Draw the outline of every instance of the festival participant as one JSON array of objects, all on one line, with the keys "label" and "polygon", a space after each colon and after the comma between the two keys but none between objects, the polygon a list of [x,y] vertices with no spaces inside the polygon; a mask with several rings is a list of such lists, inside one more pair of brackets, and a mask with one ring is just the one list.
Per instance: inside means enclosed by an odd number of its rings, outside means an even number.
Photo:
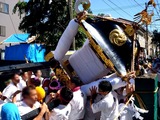
[{"label": "festival participant", "polygon": [[[85,108],[85,113],[84,120],[99,120],[100,118],[101,112],[93,113],[93,112],[90,106],[90,101],[88,96],[87,102]],[[95,99],[94,98],[94,103],[96,103],[103,99],[105,97],[99,94],[98,93]]]},{"label": "festival participant", "polygon": [[0,105],[4,103],[3,99],[2,101],[3,96],[1,90],[0,93]]},{"label": "festival participant", "polygon": [[28,79],[36,77],[32,71],[28,71]]},{"label": "festival participant", "polygon": [[29,78],[28,73],[29,72],[22,72],[20,82],[21,83],[23,88],[27,86],[27,82]]},{"label": "festival participant", "polygon": [[43,88],[44,88],[46,92],[46,96],[45,100],[46,104],[50,99],[51,97],[52,99],[52,95],[55,93],[57,93],[57,91],[61,89],[62,86],[61,85],[59,81],[56,77],[57,76],[54,76],[50,79],[45,79],[43,84]]},{"label": "festival participant", "polygon": [[[134,103],[134,97],[129,98],[132,100],[127,104],[126,103],[128,98],[126,96],[126,100],[124,101],[120,101],[119,104],[120,102],[118,109],[119,107],[119,114],[120,112],[119,116],[116,117],[119,117],[119,120],[133,120],[133,118],[140,119],[138,120],[142,120],[144,119],[141,115],[140,113],[148,113],[148,111],[143,109],[138,108]],[[125,92],[126,95],[132,93],[134,89],[134,86],[131,84],[127,84],[125,90],[126,94]]]},{"label": "festival participant", "polygon": [[37,78],[41,81],[41,86],[44,79],[42,76],[42,74],[41,70],[36,70],[34,73]]},{"label": "festival participant", "polygon": [[[12,98],[15,92],[16,94],[17,91],[21,91],[23,88],[21,84],[20,83],[20,78],[19,73],[14,73],[11,77],[12,82],[3,90],[2,94],[3,96],[3,100],[5,100],[7,102],[11,102],[12,100]],[[17,94],[16,99],[16,101],[21,101],[21,94]]]},{"label": "festival participant", "polygon": [[84,118],[85,110],[86,98],[84,94],[81,90],[80,88],[81,84],[81,82],[79,78],[78,77],[75,77],[71,78],[69,85],[69,87],[73,92],[73,98],[70,103],[71,105],[71,112],[69,118],[69,120],[79,120]]},{"label": "festival participant", "polygon": [[101,112],[101,115],[100,120],[113,120],[115,119],[117,114],[118,114],[118,106],[117,101],[113,94],[112,93],[112,86],[110,82],[106,81],[101,81],[98,86],[99,95],[100,94],[104,96],[104,98],[102,100],[96,103],[93,103],[94,100],[97,94],[97,88],[95,87],[90,88],[91,94],[90,105],[92,109],[93,113]]},{"label": "festival participant", "polygon": [[9,79],[4,82],[6,87],[7,86],[11,83],[11,80]]},{"label": "festival participant", "polygon": [[41,106],[41,105],[37,100],[37,95],[36,88],[33,86],[27,86],[29,87],[25,87],[22,91],[22,93],[23,101],[16,103],[16,104],[18,107],[19,112],[21,116],[22,116],[38,108],[41,108],[41,110],[37,117],[36,117],[32,120],[41,120],[43,117],[45,113],[45,120],[48,120],[49,118],[49,112],[47,107],[45,103]]},{"label": "festival participant", "polygon": [[[53,109],[52,110],[50,113],[50,119],[48,120],[69,120],[69,116],[71,111],[71,107],[70,102],[71,101],[73,97],[73,93],[69,88],[65,87],[62,88],[62,89],[57,92],[57,94],[54,94],[53,97],[54,98],[57,100],[59,100],[59,105]],[[52,103],[54,101],[53,99]]]},{"label": "festival participant", "polygon": [[16,105],[12,103],[6,103],[6,104],[2,106],[1,114],[2,120],[21,120],[20,115],[18,109]]},{"label": "festival participant", "polygon": [[34,87],[41,86],[41,82],[39,78],[37,77],[32,78],[30,79],[30,83],[28,83],[29,86],[32,85],[36,86]]},{"label": "festival participant", "polygon": [[[0,94],[0,113],[1,113],[1,109],[2,107],[5,103],[2,99],[3,97],[1,91]],[[1,114],[0,115],[0,120],[1,120]]]}]

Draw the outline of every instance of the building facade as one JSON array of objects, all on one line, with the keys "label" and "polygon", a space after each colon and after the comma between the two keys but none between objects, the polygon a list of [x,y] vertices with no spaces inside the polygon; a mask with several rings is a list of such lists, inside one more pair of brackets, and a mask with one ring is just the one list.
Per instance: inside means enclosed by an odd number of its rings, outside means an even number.
[{"label": "building facade", "polygon": [[153,43],[152,45],[152,33],[150,33],[150,32],[145,30],[144,28],[140,28],[137,32],[137,38],[140,44],[140,45],[144,50],[144,52],[146,56],[144,57],[149,57],[150,56],[154,57],[156,54],[156,47]]},{"label": "building facade", "polygon": [[[20,21],[21,21],[18,15],[19,14],[13,14],[13,9],[15,5],[19,0],[0,0],[0,42],[1,42],[13,34],[20,33],[21,33],[18,29]],[[5,47],[5,45],[0,45],[0,49],[4,49]]]}]

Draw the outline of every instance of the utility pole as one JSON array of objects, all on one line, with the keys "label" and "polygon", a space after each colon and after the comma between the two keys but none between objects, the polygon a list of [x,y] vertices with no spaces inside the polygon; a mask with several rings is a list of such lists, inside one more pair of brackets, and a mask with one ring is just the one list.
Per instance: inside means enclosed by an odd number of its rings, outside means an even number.
[{"label": "utility pole", "polygon": [[[70,20],[74,19],[73,18],[73,1],[72,0],[68,0],[69,12],[70,16]],[[72,44],[73,51],[74,50],[76,50],[75,39],[75,37]]]},{"label": "utility pole", "polygon": [[146,49],[147,54],[148,56],[148,51],[149,53],[148,48],[148,25],[146,23],[146,45],[145,43]]},{"label": "utility pole", "polygon": [[[148,26],[146,22],[146,44],[145,42],[146,51],[147,57],[148,55],[148,51],[149,53],[148,48]],[[147,8],[147,3],[145,3],[145,4]]]}]

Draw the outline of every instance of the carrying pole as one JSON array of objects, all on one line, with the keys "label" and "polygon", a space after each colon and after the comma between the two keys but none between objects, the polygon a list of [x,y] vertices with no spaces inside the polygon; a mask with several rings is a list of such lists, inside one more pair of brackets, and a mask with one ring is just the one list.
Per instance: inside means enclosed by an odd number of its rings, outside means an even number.
[{"label": "carrying pole", "polygon": [[135,46],[136,36],[136,32],[134,33],[133,46],[132,58],[131,65],[131,71],[134,71],[135,70],[134,65],[135,67]]}]

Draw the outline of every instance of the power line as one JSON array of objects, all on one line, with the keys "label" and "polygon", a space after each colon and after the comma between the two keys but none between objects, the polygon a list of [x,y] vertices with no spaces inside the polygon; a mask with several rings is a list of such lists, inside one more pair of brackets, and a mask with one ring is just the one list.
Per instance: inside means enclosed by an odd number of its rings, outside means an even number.
[{"label": "power line", "polygon": [[[159,17],[160,19],[160,15],[157,9],[157,7],[152,8],[155,9],[157,14]],[[156,5],[158,6],[159,5],[158,0]],[[151,7],[150,5],[149,8]],[[147,4],[147,3],[146,2],[146,4]],[[152,11],[153,11],[153,10],[152,9]]]},{"label": "power line", "polygon": [[[112,8],[114,9],[106,8],[108,9],[92,9],[92,11],[97,11],[95,12],[100,11],[112,11],[116,9],[117,10],[122,10],[116,7]],[[140,6],[134,5],[129,5],[131,6],[127,5],[129,6],[120,6],[124,9],[128,9],[138,7]]]},{"label": "power line", "polygon": [[[151,9],[152,12],[155,8],[155,10],[157,14],[158,18],[160,18],[160,15],[158,11],[157,7],[154,7],[152,11]],[[158,3],[155,5],[160,5]],[[149,8],[151,7],[153,6],[149,6]],[[155,15],[154,14],[154,16],[155,16]]]},{"label": "power line", "polygon": [[156,4],[159,8],[160,11],[160,6],[158,0],[156,0],[157,4]]},{"label": "power line", "polygon": [[132,16],[128,13],[125,11],[120,7],[114,3],[110,0],[107,0],[117,7],[122,11],[132,18],[134,17]]},{"label": "power line", "polygon": [[160,19],[160,13],[159,15],[157,8],[156,11]]},{"label": "power line", "polygon": [[123,17],[125,16],[122,15],[118,12],[111,6],[104,0],[101,0],[107,5],[114,11],[119,15]]},{"label": "power line", "polygon": [[138,6],[139,5],[141,8],[145,8],[143,6],[139,4],[136,0],[134,0],[135,4],[136,2]]},{"label": "power line", "polygon": [[159,16],[160,19],[160,16],[158,12],[157,8],[155,8],[158,16]]},{"label": "power line", "polygon": [[160,26],[160,24],[151,24],[153,25]]},{"label": "power line", "polygon": [[[132,4],[130,0],[125,1],[129,3],[127,4],[130,5],[138,7],[136,3],[136,5]],[[133,7],[130,7],[131,9],[130,12],[134,11],[132,8]],[[123,7],[122,6],[122,8],[123,8]]]}]

